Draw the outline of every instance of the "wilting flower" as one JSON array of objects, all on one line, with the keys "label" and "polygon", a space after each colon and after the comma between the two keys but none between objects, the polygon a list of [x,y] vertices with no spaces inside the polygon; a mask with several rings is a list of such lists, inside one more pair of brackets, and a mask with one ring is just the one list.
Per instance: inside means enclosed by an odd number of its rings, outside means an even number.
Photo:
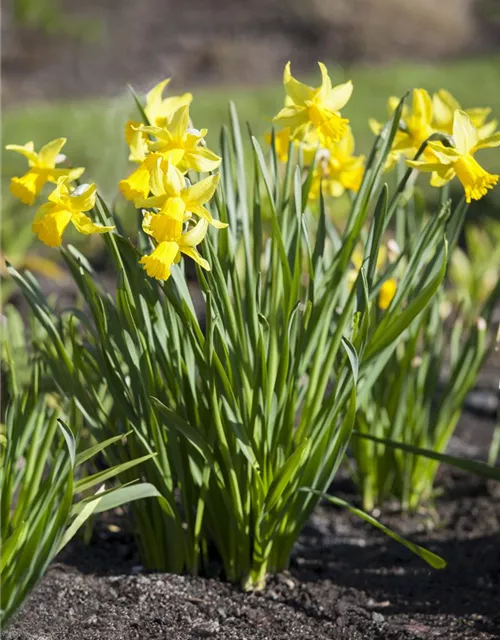
[{"label": "wilting flower", "polygon": [[186,180],[183,174],[172,163],[167,163],[166,171],[163,170],[162,161],[159,160],[151,174],[151,190],[154,196],[136,201],[136,206],[149,208],[153,207],[160,209],[160,214],[164,214],[177,219],[178,216],[183,216],[186,212],[194,214],[204,219],[210,224],[217,228],[223,228],[227,225],[213,218],[204,205],[213,197],[219,181],[219,174],[210,176],[191,186],[186,186]]},{"label": "wilting flower", "polygon": [[381,286],[379,292],[378,301],[378,305],[381,310],[387,309],[392,301],[396,293],[397,289],[397,281],[391,278],[385,281]]},{"label": "wilting flower", "polygon": [[183,232],[185,217],[179,210],[172,215],[146,213],[143,222],[143,230],[154,238],[158,244],[151,254],[143,256],[140,261],[149,276],[161,280],[167,280],[171,273],[171,266],[179,261],[182,253],[187,255],[205,269],[210,271],[210,265],[200,254],[195,247],[203,241],[207,231],[208,225],[206,220],[202,219],[193,227],[187,231]]},{"label": "wilting flower", "polygon": [[454,147],[447,147],[441,142],[429,142],[428,147],[431,154],[421,161],[407,161],[408,165],[421,171],[433,172],[430,183],[434,186],[442,186],[457,176],[464,188],[467,202],[480,199],[498,182],[499,176],[488,173],[474,158],[475,152],[482,148],[495,147],[500,145],[500,132],[491,136],[480,140],[477,129],[473,125],[469,115],[463,111],[457,110],[454,115],[453,130]]},{"label": "wilting flower", "polygon": [[346,131],[349,121],[340,115],[340,111],[350,99],[353,88],[352,81],[333,87],[326,68],[324,64],[318,62],[323,80],[319,88],[313,88],[296,80],[291,74],[290,67],[290,61],[285,67],[283,80],[286,96],[285,107],[275,116],[274,121],[291,127],[293,136],[300,139],[313,127],[322,135],[334,142],[342,138]]},{"label": "wilting flower", "polygon": [[84,212],[91,210],[95,206],[96,192],[96,184],[82,184],[70,193],[68,186],[69,177],[65,176],[58,179],[56,190],[51,193],[46,204],[42,205],[36,213],[32,226],[33,231],[43,243],[51,247],[61,246],[63,234],[70,221],[79,232],[86,235],[96,233],[105,233],[113,230],[115,226],[104,226],[93,222]]},{"label": "wilting flower", "polygon": [[21,177],[12,177],[10,185],[11,192],[25,204],[32,205],[43,187],[47,182],[56,183],[60,177],[66,176],[70,181],[75,180],[83,174],[85,169],[81,167],[72,169],[55,168],[57,163],[60,159],[60,153],[67,140],[63,138],[57,138],[42,147],[37,154],[34,150],[34,145],[32,141],[22,145],[7,145],[6,149],[22,154],[28,159],[29,171]]},{"label": "wilting flower", "polygon": [[189,109],[187,105],[178,109],[173,115],[170,121],[164,127],[152,126],[142,126],[140,130],[157,138],[147,143],[149,150],[160,154],[172,164],[176,166],[183,172],[194,170],[198,172],[207,172],[215,170],[220,164],[221,158],[202,144],[207,133],[206,129],[199,130],[189,127]]},{"label": "wilting flower", "polygon": [[314,177],[309,196],[312,200],[319,196],[319,189],[321,183],[323,193],[335,197],[339,197],[347,190],[357,192],[361,184],[364,170],[364,156],[354,156],[354,139],[350,127],[342,139],[319,150],[318,163],[314,173]]}]

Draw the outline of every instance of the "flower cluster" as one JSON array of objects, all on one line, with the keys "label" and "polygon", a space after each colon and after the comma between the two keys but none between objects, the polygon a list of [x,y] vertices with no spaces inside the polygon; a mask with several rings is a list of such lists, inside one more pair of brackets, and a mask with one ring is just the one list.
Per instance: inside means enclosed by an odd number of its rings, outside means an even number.
[{"label": "flower cluster", "polygon": [[[352,81],[333,87],[325,64],[319,63],[322,79],[321,85],[316,89],[297,81],[291,74],[289,62],[284,70],[285,106],[274,118],[275,123],[284,125],[284,128],[275,134],[274,143],[277,155],[281,162],[287,162],[290,143],[302,151],[305,166],[312,164],[316,157],[316,165],[309,195],[311,200],[317,200],[321,187],[324,195],[339,197],[347,190],[355,192],[359,190],[364,170],[364,156],[354,156],[354,139],[348,120],[341,116],[340,111],[350,99],[353,89]],[[271,137],[268,133],[267,142],[271,142]]]},{"label": "flower cluster", "polygon": [[190,126],[189,109],[191,94],[163,99],[163,91],[170,80],[166,80],[157,86],[148,94],[144,111],[149,123],[127,122],[125,133],[130,149],[130,159],[139,165],[130,176],[120,182],[120,189],[125,197],[143,212],[143,229],[154,241],[155,247],[151,254],[143,256],[140,261],[149,276],[162,280],[168,279],[172,264],[179,261],[182,253],[188,256],[208,271],[211,267],[196,249],[205,236],[209,224],[219,229],[228,226],[215,219],[204,205],[212,198],[218,185],[219,175],[214,174],[192,185],[187,175],[189,171],[204,173],[212,172],[220,166],[221,158],[205,146],[206,129],[199,130]]},{"label": "flower cluster", "polygon": [[[481,149],[500,145],[500,132],[495,133],[497,126],[497,120],[486,121],[491,112],[490,108],[461,109],[460,105],[450,93],[442,89],[432,96],[425,89],[414,89],[411,108],[404,108],[399,126],[388,162],[389,169],[403,156],[410,166],[431,173],[431,185],[437,187],[443,186],[457,176],[464,188],[467,203],[480,199],[498,182],[499,176],[488,173],[474,158],[475,152]],[[399,101],[396,97],[390,97],[388,103],[389,114],[392,115]],[[377,135],[383,126],[375,120],[370,120],[370,126]],[[413,159],[425,143],[421,159]]]},{"label": "flower cluster", "polygon": [[11,192],[25,204],[32,205],[46,183],[53,183],[57,185],[48,198],[48,202],[39,208],[32,224],[32,230],[42,242],[51,247],[57,247],[61,245],[64,232],[70,221],[81,234],[103,233],[113,230],[115,226],[105,226],[95,223],[85,213],[94,208],[96,196],[96,184],[82,184],[73,190],[73,182],[82,176],[85,170],[83,167],[75,168],[56,168],[57,164],[64,162],[66,158],[61,152],[67,138],[58,138],[43,146],[37,154],[32,141],[22,145],[7,145],[6,149],[22,154],[28,159],[29,171],[21,177],[13,177],[10,184]]}]

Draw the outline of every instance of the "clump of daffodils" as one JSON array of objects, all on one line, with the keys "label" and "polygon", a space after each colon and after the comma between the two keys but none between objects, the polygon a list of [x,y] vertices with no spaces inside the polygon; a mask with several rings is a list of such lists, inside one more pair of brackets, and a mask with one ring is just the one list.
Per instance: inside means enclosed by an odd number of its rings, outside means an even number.
[{"label": "clump of daffodils", "polygon": [[130,159],[139,165],[128,178],[122,180],[119,185],[123,195],[143,212],[143,231],[153,240],[154,248],[151,254],[143,256],[140,261],[149,276],[161,280],[166,280],[170,276],[172,264],[178,262],[183,254],[191,258],[203,268],[209,270],[210,266],[196,248],[204,239],[209,224],[219,229],[228,226],[213,218],[206,206],[215,193],[219,180],[219,174],[212,175],[192,185],[187,175],[189,171],[204,173],[212,172],[220,166],[221,158],[205,146],[206,129],[198,130],[191,126],[189,112],[190,94],[175,98],[162,99],[162,93],[166,80],[153,89],[147,96],[145,114],[151,124],[127,123],[126,136],[130,149]]},{"label": "clump of daffodils", "polygon": [[[443,89],[431,96],[426,90],[418,88],[413,91],[411,108],[404,107],[399,128],[394,141],[387,165],[388,170],[401,158],[405,159],[408,165],[418,170],[431,173],[431,186],[440,187],[448,183],[456,176],[463,186],[467,203],[480,199],[498,183],[499,176],[487,172],[477,161],[474,156],[479,149],[500,146],[500,132],[496,132],[497,120],[487,121],[492,109],[487,108],[478,108],[463,110],[460,105],[450,93]],[[399,101],[396,97],[390,97],[388,103],[389,116],[393,113]],[[371,129],[378,135],[383,126],[375,120],[370,120]]]},{"label": "clump of daffodils", "polygon": [[[312,201],[317,200],[321,189],[323,194],[332,197],[340,197],[347,191],[358,192],[364,174],[364,156],[354,156],[355,143],[348,119],[342,117],[341,110],[348,102],[352,94],[353,86],[351,81],[333,87],[325,64],[319,63],[322,81],[320,87],[314,88],[300,82],[291,75],[290,62],[285,67],[283,82],[286,95],[284,108],[275,116],[274,123],[284,126],[275,133],[274,145],[278,159],[285,164],[288,160],[288,152],[291,146],[301,150],[306,168],[316,161],[309,197]],[[269,144],[272,136],[268,134],[266,138]]]},{"label": "clump of daffodils", "polygon": [[[168,280],[172,264],[178,262],[183,254],[197,262],[202,268],[209,270],[210,266],[197,249],[207,233],[208,225],[220,229],[228,226],[213,218],[206,206],[215,193],[219,180],[218,173],[192,184],[187,172],[210,173],[219,167],[221,159],[205,145],[206,129],[198,130],[191,126],[188,109],[193,97],[190,93],[164,98],[163,93],[170,80],[166,79],[157,85],[147,94],[144,114],[149,124],[129,120],[125,127],[125,137],[130,149],[129,159],[139,166],[119,184],[122,194],[142,211],[144,232],[152,239],[152,252],[139,260],[149,276],[161,280]],[[46,183],[55,183],[56,187],[48,196],[48,201],[39,208],[35,215],[32,228],[42,242],[51,247],[58,247],[62,244],[63,234],[70,222],[83,235],[113,231],[115,227],[95,222],[85,213],[92,211],[96,204],[96,184],[75,184],[84,172],[85,168],[56,168],[57,163],[67,159],[59,153],[66,142],[66,138],[59,138],[43,146],[39,153],[35,153],[32,141],[23,146],[8,144],[7,149],[20,153],[28,159],[30,169],[24,176],[12,178],[11,192],[25,204],[33,204]]]}]

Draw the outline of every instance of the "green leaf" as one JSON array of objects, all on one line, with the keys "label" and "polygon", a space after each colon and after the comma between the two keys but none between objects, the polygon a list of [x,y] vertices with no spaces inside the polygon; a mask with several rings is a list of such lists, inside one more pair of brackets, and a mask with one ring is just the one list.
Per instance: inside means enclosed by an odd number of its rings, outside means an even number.
[{"label": "green leaf", "polygon": [[277,472],[266,496],[262,510],[264,515],[270,512],[276,505],[280,499],[285,489],[299,471],[302,465],[304,457],[306,457],[311,445],[309,440],[305,439],[289,457]]},{"label": "green leaf", "polygon": [[143,462],[156,456],[156,453],[153,453],[140,457],[112,467],[111,468],[83,478],[76,483],[75,488],[75,493],[80,493],[89,489],[110,479]]},{"label": "green leaf", "polygon": [[361,433],[355,430],[352,435],[357,438],[361,438],[385,445],[394,449],[403,451],[444,463],[474,474],[484,478],[500,481],[500,467],[492,466],[484,462],[456,457],[447,454],[439,453],[430,449],[423,448],[402,442],[398,442],[389,438],[381,438],[365,433]]},{"label": "green leaf", "polygon": [[371,515],[341,499],[327,494],[310,490],[333,504],[347,509],[352,513],[364,520],[398,542],[423,559],[428,564],[434,568],[439,569],[445,568],[447,564],[444,559],[430,551],[420,546],[405,539],[381,523]]},{"label": "green leaf", "polygon": [[113,444],[117,442],[121,441],[129,436],[133,431],[131,430],[125,433],[115,436],[98,443],[77,454],[75,460],[75,465],[78,466],[82,464],[99,453],[101,451]]},{"label": "green leaf", "polygon": [[149,483],[141,483],[117,488],[105,494],[102,498],[98,498],[98,503],[94,509],[95,514],[110,510],[131,502],[148,498],[161,498],[162,496],[155,486]]}]

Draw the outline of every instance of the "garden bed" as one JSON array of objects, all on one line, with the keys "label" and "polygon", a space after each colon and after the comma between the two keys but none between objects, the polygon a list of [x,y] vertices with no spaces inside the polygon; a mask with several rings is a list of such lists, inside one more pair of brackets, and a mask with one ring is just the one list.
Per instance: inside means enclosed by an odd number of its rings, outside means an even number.
[{"label": "garden bed", "polygon": [[[246,594],[214,577],[210,579],[142,572],[131,535],[125,531],[120,519],[114,526],[102,520],[89,547],[77,542],[56,561],[4,636],[5,640],[35,639],[42,640],[168,639],[201,638],[242,639],[287,638],[302,639],[384,639],[445,638],[449,640],[482,640],[500,638],[500,612],[497,605],[500,586],[500,485],[447,470],[442,473],[440,485],[445,490],[436,503],[438,524],[427,531],[428,516],[403,517],[396,511],[382,515],[383,522],[447,559],[448,569],[433,571],[412,553],[342,510],[322,505],[315,512],[294,549],[290,572],[271,579],[265,592]],[[491,436],[492,422],[465,415],[452,447],[458,453],[470,452],[475,458]],[[349,482],[340,480],[333,488],[335,494],[354,500]]]}]

